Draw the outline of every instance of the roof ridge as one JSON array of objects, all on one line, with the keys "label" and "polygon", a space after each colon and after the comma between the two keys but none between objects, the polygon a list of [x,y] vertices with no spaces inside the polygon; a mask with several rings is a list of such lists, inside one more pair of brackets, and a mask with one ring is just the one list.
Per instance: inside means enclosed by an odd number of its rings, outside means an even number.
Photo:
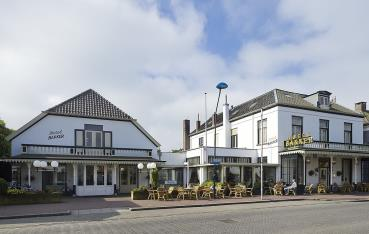
[{"label": "roof ridge", "polygon": [[74,116],[80,116],[98,118],[114,119],[123,120],[129,120],[133,119],[133,118],[93,89],[89,89],[85,91],[66,100],[61,103],[54,106],[43,112],[54,114],[67,115]]}]

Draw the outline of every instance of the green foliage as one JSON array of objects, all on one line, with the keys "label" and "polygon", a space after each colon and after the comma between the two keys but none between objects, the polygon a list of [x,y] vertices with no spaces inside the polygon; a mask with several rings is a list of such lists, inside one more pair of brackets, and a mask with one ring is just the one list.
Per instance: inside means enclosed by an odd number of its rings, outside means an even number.
[{"label": "green foliage", "polygon": [[12,130],[7,128],[5,123],[4,121],[0,119],[0,157],[6,156],[10,156],[10,142],[6,140],[6,137],[12,133]]},{"label": "green foliage", "polygon": [[131,192],[131,196],[132,200],[143,200],[147,199],[148,195],[148,192],[146,187],[142,186],[141,187],[133,189]]},{"label": "green foliage", "polygon": [[11,188],[7,190],[7,195],[14,196],[20,195],[24,195],[26,192],[23,190],[15,188]]},{"label": "green foliage", "polygon": [[0,195],[6,195],[7,193],[8,187],[8,183],[5,179],[1,178],[0,179]]},{"label": "green foliage", "polygon": [[[209,187],[213,186],[213,181],[209,180],[208,180],[204,182],[200,185],[205,187]],[[216,181],[216,186],[225,186],[225,183],[217,182]]]},{"label": "green foliage", "polygon": [[158,180],[159,176],[158,169],[154,168],[156,169],[153,169],[151,173],[152,179],[152,185],[154,188],[158,187]]}]

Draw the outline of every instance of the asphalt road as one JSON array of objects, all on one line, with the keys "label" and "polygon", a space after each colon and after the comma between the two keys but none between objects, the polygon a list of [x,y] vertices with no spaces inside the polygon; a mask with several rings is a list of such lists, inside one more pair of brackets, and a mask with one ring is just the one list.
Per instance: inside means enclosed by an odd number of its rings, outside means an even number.
[{"label": "asphalt road", "polygon": [[177,233],[285,233],[297,233],[301,234],[308,233],[362,233],[369,234],[369,202],[335,202],[313,201],[295,201],[288,202],[236,205],[212,207],[144,211],[135,212],[125,211],[118,213],[95,214],[75,216],[33,218],[13,220],[0,220],[0,233],[99,233]]}]

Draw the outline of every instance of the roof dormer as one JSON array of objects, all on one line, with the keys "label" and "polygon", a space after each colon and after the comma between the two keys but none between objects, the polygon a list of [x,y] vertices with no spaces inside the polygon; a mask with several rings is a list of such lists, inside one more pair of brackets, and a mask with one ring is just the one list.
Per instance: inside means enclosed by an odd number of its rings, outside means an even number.
[{"label": "roof dormer", "polygon": [[305,100],[311,103],[317,107],[323,109],[330,109],[330,99],[331,93],[327,91],[319,91],[317,92],[306,97],[305,96]]}]

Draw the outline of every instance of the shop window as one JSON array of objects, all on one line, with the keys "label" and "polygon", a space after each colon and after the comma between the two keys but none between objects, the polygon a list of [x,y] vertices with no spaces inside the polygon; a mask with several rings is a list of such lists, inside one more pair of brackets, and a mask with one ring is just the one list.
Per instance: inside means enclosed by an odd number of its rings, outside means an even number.
[{"label": "shop window", "polygon": [[94,185],[94,166],[88,165],[86,165],[86,185],[91,186],[89,185]]},{"label": "shop window", "polygon": [[78,165],[77,170],[78,183],[76,184],[79,186],[83,186],[84,184],[84,165]]},{"label": "shop window", "polygon": [[97,185],[104,185],[104,166],[96,166],[97,180]]},{"label": "shop window", "polygon": [[108,166],[107,171],[107,185],[112,185],[112,181],[113,169],[111,166]]}]

